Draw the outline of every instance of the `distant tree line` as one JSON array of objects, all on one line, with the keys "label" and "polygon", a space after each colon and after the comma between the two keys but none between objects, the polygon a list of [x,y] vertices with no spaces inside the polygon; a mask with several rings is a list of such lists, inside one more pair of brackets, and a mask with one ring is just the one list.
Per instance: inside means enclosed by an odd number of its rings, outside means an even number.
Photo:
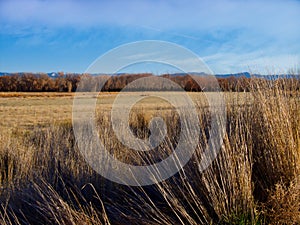
[{"label": "distant tree line", "polygon": [[38,74],[30,73],[24,73],[20,74],[13,74],[2,76],[0,76],[0,91],[23,92],[71,92],[75,91],[81,75],[70,74],[58,73],[58,77],[54,78],[49,77],[47,74],[42,73]]},{"label": "distant tree line", "polygon": [[[116,92],[121,90],[130,83],[140,78],[144,78],[154,76],[150,73],[136,74],[125,74],[112,76],[104,75],[95,76],[88,74],[76,74],[59,72],[57,76],[53,78],[44,73],[34,74],[36,73],[17,73],[8,75],[0,76],[0,91],[5,92],[75,92],[81,79],[85,79],[91,82],[80,82],[90,85],[101,83],[101,80],[105,80],[101,91],[112,91]],[[262,78],[256,78],[236,77],[232,76],[227,78],[217,78],[221,91],[246,92],[253,89],[253,79],[260,80],[263,82],[269,82],[270,88],[275,85],[277,86],[290,84],[291,88],[299,90],[300,88],[300,80],[296,78],[292,78],[269,80]],[[207,91],[215,91],[217,90],[211,79],[211,76],[203,76],[175,75],[166,74],[159,76],[164,78],[169,79],[177,84],[186,91],[192,91],[196,92]],[[142,85],[141,84],[135,86],[133,82],[129,91],[139,91],[141,90],[154,91],[158,90],[173,91],[179,90],[171,86],[164,80],[157,80],[153,79],[153,82]],[[88,87],[80,87],[84,90],[92,90],[97,87],[86,86]]]}]

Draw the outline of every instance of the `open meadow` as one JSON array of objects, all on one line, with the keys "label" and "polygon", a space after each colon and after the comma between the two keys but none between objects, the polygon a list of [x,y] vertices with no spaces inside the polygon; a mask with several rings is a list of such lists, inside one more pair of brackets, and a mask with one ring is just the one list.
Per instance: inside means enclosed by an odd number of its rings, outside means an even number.
[{"label": "open meadow", "polygon": [[300,0],[220,0],[164,1],[144,0],[111,1],[97,0],[0,0],[0,225],[300,225],[300,13]]},{"label": "open meadow", "polygon": [[[274,86],[270,89],[267,81],[255,83],[254,88],[248,92],[224,92],[226,107],[226,116],[225,133],[220,152],[210,166],[204,172],[199,169],[203,151],[208,144],[211,133],[209,129],[211,119],[205,94],[200,92],[189,92],[188,94],[196,105],[201,131],[194,155],[184,168],[172,177],[159,183],[147,186],[131,187],[111,182],[95,172],[85,161],[79,151],[72,127],[72,110],[75,93],[39,92],[0,92],[0,224],[157,224],[299,224],[300,220],[300,95],[299,89]],[[164,100],[151,96],[152,92],[136,92],[124,93],[128,98],[137,95],[145,98],[133,107],[130,116],[129,125],[136,136],[146,140],[149,136],[148,124],[153,116],[163,117],[167,127],[166,140],[156,147],[154,154],[134,153],[119,142],[110,123],[110,113],[114,100],[119,93],[105,92],[99,94],[96,106],[96,121],[99,137],[113,156],[127,163],[136,163],[141,165],[156,162],[171,154],[179,140],[180,130],[180,118],[173,106]],[[179,95],[175,92],[164,92],[160,95]]]},{"label": "open meadow", "polygon": [[[72,109],[75,93],[47,92],[0,92],[0,115],[1,119],[0,124],[0,128],[7,129],[27,130],[37,126],[49,126],[50,124],[71,123],[72,119]],[[162,99],[155,97],[151,97],[151,92],[146,92],[142,93],[136,92],[132,92],[124,94],[127,96],[143,96],[145,99],[137,104],[133,110],[143,110],[149,114],[153,111],[160,109],[166,110],[172,108],[172,106]],[[97,104],[97,112],[102,113],[107,113],[111,108],[115,98],[118,94],[118,92],[101,92],[98,97]],[[248,93],[224,93],[227,102],[244,104],[247,96],[247,100],[251,99],[251,95]],[[201,107],[207,106],[207,101],[205,101],[205,94],[200,92],[190,92],[189,95],[193,101]],[[171,95],[176,96],[177,92],[166,92],[161,95]]]}]

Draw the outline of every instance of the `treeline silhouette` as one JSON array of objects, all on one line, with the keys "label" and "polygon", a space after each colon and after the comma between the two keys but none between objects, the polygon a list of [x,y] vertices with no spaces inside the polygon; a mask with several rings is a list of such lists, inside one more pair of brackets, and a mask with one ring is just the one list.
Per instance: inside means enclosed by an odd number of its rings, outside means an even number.
[{"label": "treeline silhouette", "polygon": [[81,75],[75,74],[70,74],[58,73],[58,77],[52,78],[46,74],[42,73],[37,74],[33,73],[23,73],[19,74],[13,74],[2,76],[0,76],[0,91],[4,92],[8,91],[15,92],[72,92],[76,91],[77,85],[80,80]]},{"label": "treeline silhouette", "polygon": [[[115,92],[120,91],[130,83],[140,78],[155,76],[149,73],[113,75],[115,76],[103,75],[95,76],[88,74],[76,74],[59,72],[56,77],[51,77],[44,73],[17,73],[8,75],[0,76],[0,91],[3,92],[72,92],[76,91],[81,79],[84,79],[91,82],[81,82],[92,84],[97,83],[97,79],[105,80],[105,83],[102,88],[102,91],[108,91]],[[253,91],[253,80],[260,80],[263,82],[269,82],[270,89],[272,86],[289,85],[292,87],[297,86],[298,91],[300,88],[300,80],[296,78],[282,78],[273,80],[269,80],[262,78],[248,78],[243,76],[239,77],[232,76],[225,78],[216,78],[222,91],[247,92],[252,88]],[[217,90],[211,79],[211,76],[205,76],[179,75],[165,74],[159,76],[171,80],[177,84],[186,91],[192,91],[196,92],[207,91],[217,91]],[[169,85],[168,82],[162,80],[154,79],[151,84],[148,83],[141,87],[141,85],[131,85],[131,91],[145,90],[150,91],[162,90],[169,91],[176,91],[177,89]],[[86,87],[85,90],[91,90],[91,87]],[[196,77],[197,83],[195,80]]]}]

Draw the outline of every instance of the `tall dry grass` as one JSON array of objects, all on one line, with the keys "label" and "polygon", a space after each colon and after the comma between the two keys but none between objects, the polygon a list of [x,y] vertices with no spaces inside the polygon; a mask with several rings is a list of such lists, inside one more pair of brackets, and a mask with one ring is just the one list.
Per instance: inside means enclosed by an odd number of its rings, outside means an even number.
[{"label": "tall dry grass", "polygon": [[[206,108],[199,105],[199,119],[201,126],[199,141],[193,157],[185,167],[173,177],[154,185],[142,187],[129,187],[111,182],[94,172],[86,163],[79,152],[72,130],[71,124],[52,125],[47,128],[36,128],[30,132],[0,131],[0,224],[177,224],[300,224],[300,173],[299,169],[300,139],[300,101],[299,80],[282,80],[278,82],[266,80],[251,80],[251,92],[242,99],[234,94],[227,96],[227,113],[226,132],[220,153],[210,166],[203,173],[198,169],[210,136],[209,127],[211,118]],[[98,120],[100,137],[112,155],[120,160],[143,165],[159,161],[164,158],[174,150],[180,134],[180,119],[176,111],[166,112],[158,109],[155,116],[161,115],[167,123],[168,136],[155,150],[156,154],[147,154],[130,151],[119,142],[114,134],[108,114],[100,114]],[[151,117],[143,110],[139,109],[131,114],[130,127],[139,138],[148,138],[150,133],[147,125]]]}]

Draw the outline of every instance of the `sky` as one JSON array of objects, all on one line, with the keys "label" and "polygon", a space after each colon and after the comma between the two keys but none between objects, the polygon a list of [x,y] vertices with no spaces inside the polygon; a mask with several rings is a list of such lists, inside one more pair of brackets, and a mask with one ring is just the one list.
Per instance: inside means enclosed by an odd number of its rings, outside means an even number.
[{"label": "sky", "polygon": [[0,0],[0,72],[50,72],[55,71],[74,72],[83,73],[93,61],[110,50],[127,43],[146,40],[156,40],[172,42],[190,50],[199,56],[214,73],[235,73],[247,71],[261,74],[284,73],[292,69],[299,69],[300,61],[300,0],[294,0],[203,0],[193,0],[189,1],[177,0],[106,0]]}]

